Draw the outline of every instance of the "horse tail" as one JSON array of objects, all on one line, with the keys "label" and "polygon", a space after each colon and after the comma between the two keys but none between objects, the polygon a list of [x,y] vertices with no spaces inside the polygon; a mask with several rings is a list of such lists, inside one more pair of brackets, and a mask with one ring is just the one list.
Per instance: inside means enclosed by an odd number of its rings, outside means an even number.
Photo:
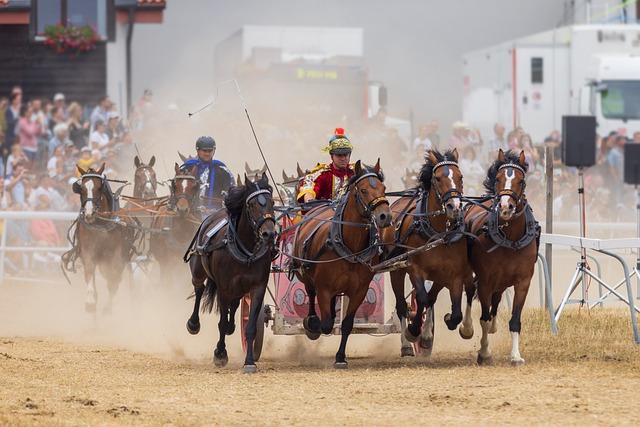
[{"label": "horse tail", "polygon": [[210,313],[213,309],[214,304],[216,299],[217,290],[217,286],[215,282],[209,277],[206,282],[203,296],[204,300],[202,310]]}]

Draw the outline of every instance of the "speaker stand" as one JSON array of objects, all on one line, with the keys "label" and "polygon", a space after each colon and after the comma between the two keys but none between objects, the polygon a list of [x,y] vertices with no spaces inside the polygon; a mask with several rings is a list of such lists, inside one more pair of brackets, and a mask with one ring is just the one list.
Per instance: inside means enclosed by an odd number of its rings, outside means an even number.
[{"label": "speaker stand", "polygon": [[[586,248],[581,245],[579,250],[580,254],[580,260],[577,265],[566,292],[554,315],[556,323],[558,321],[563,311],[567,304],[579,304],[583,306],[588,303],[587,298],[587,288],[586,284],[587,277],[590,273],[587,263],[587,259]],[[581,239],[585,238],[586,232],[585,216],[586,212],[584,189],[584,167],[578,167],[578,187],[580,234]],[[581,299],[569,299],[580,283],[581,285]]]}]

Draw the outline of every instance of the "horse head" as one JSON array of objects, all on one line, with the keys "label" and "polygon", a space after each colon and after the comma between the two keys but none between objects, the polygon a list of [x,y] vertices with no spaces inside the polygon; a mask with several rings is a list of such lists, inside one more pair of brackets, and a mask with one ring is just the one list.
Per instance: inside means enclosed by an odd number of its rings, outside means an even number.
[{"label": "horse head", "polygon": [[368,218],[372,218],[378,228],[384,228],[390,225],[392,217],[388,201],[385,196],[386,188],[383,182],[384,178],[381,172],[380,163],[379,159],[373,168],[362,165],[358,160],[355,165],[355,175],[349,180],[349,193],[352,193],[358,207],[361,216]]},{"label": "horse head", "polygon": [[175,176],[171,182],[171,198],[175,206],[176,212],[181,216],[185,216],[191,212],[195,207],[197,200],[199,188],[199,183],[196,177],[197,170],[197,166],[195,165],[188,168],[181,169],[179,165],[175,162]]},{"label": "horse head", "polygon": [[104,182],[105,178],[103,174],[105,167],[105,162],[97,171],[92,168],[85,170],[77,166],[78,171],[81,176],[73,185],[73,191],[80,195],[81,205],[81,215],[87,223],[94,223],[98,212],[102,209],[110,209],[102,204],[107,204],[104,195]]},{"label": "horse head", "polygon": [[155,164],[155,156],[152,156],[148,164],[143,163],[138,156],[135,156],[134,163],[136,170],[134,176],[134,189],[133,196],[139,198],[146,199],[155,198],[158,184],[155,172],[153,168]]},{"label": "horse head", "polygon": [[495,195],[497,203],[498,214],[503,221],[510,221],[525,198],[526,178],[526,173],[528,169],[528,165],[526,161],[524,151],[520,151],[519,155],[512,151],[504,152],[500,149],[498,153],[498,157],[489,169],[488,175],[485,181],[485,188]]},{"label": "horse head", "polygon": [[437,202],[442,206],[449,220],[458,220],[462,214],[462,204],[461,199],[463,191],[463,177],[458,164],[458,151],[456,149],[447,151],[443,154],[435,150],[429,150],[425,156],[426,162],[421,171],[419,177],[420,183],[423,189],[433,192]]},{"label": "horse head", "polygon": [[276,233],[273,194],[273,190],[269,183],[267,175],[263,172],[260,178],[257,174],[253,181],[248,178],[245,173],[243,186],[239,182],[236,187],[232,187],[225,199],[225,206],[230,215],[238,217],[243,215],[246,220],[250,225],[255,236],[258,241],[269,244],[273,244]]}]

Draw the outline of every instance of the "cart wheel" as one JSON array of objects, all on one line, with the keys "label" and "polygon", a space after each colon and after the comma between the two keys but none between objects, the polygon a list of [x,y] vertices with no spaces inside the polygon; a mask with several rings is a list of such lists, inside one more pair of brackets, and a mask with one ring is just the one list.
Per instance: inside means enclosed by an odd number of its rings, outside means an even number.
[{"label": "cart wheel", "polygon": [[[419,335],[421,335],[424,330],[426,318],[427,314],[431,317],[431,326],[432,338],[428,343],[420,337],[416,342],[412,344],[415,352],[416,356],[430,356],[433,346],[433,342],[435,338],[434,306],[430,309],[426,309],[427,313],[423,313],[422,324],[422,328]],[[415,299],[415,293],[411,293],[411,305],[410,312],[415,315],[417,308],[417,303]]]},{"label": "cart wheel", "polygon": [[[265,312],[264,307],[260,309],[256,325],[256,334],[253,347],[254,353],[254,361],[259,361],[261,354],[263,345],[265,324]],[[251,302],[250,296],[246,295],[241,302],[241,339],[243,352],[246,352],[246,329],[248,324]]]}]

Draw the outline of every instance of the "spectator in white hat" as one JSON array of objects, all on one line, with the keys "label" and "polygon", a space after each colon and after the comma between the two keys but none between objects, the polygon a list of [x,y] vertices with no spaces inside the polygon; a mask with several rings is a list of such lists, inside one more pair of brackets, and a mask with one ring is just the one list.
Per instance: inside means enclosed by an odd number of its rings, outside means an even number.
[{"label": "spectator in white hat", "polygon": [[65,95],[62,93],[56,93],[53,98],[53,100],[54,106],[60,109],[62,114],[63,114],[65,121],[68,117],[68,113],[67,111],[66,100]]},{"label": "spectator in white hat", "polygon": [[124,128],[120,119],[120,114],[116,111],[112,111],[107,114],[108,119],[106,132],[110,140],[115,144],[121,142],[124,134]]},{"label": "spectator in white hat", "polygon": [[63,146],[68,142],[72,142],[69,139],[69,133],[67,124],[63,123],[59,123],[54,127],[53,132],[54,135],[49,142],[48,147],[48,157],[52,157],[56,148]]}]

